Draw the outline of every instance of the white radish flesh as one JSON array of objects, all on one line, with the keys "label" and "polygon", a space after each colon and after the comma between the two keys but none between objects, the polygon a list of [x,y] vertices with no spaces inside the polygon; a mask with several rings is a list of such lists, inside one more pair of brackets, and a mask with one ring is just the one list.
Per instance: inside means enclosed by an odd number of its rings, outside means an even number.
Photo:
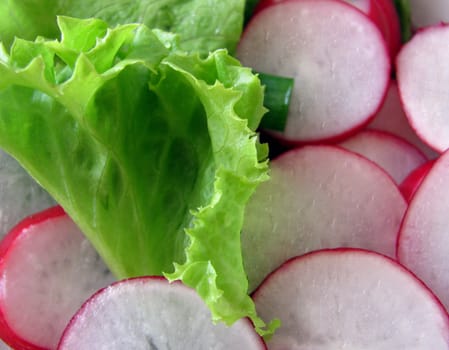
[{"label": "white radish flesh", "polygon": [[312,253],[289,261],[268,277],[254,295],[257,310],[263,318],[269,320],[277,316],[283,324],[267,344],[269,349],[314,350],[355,349],[390,350],[440,350],[449,349],[449,322],[447,314],[442,306],[434,296],[420,281],[404,268],[387,257],[375,253],[359,250],[326,250]]},{"label": "white radish flesh", "polygon": [[4,237],[0,247],[0,336],[15,349],[55,349],[63,330],[73,315],[86,299],[100,288],[111,283],[114,279],[96,252],[78,228],[60,207],[54,207],[24,220]]},{"label": "white radish flesh", "polygon": [[359,154],[371,160],[380,166],[399,184],[415,169],[425,163],[427,159],[424,154],[420,152],[417,148],[404,140],[391,134],[384,132],[370,130],[366,130],[358,133],[338,145],[351,151]]},{"label": "white radish flesh", "polygon": [[[392,3],[388,0],[342,0],[357,8],[372,20],[377,26],[385,39],[392,61],[400,48],[400,28],[399,19]],[[287,0],[261,0],[256,7],[255,12],[256,13],[268,7]]]},{"label": "white radish flesh", "polygon": [[210,311],[195,291],[177,282],[170,284],[163,278],[151,277],[140,277],[119,282],[100,291],[87,301],[74,317],[65,331],[58,348],[59,350],[82,349],[110,350],[135,349],[186,349],[207,350],[211,349],[262,350],[267,348],[256,332],[248,319],[241,319],[229,327],[222,323],[212,324]]},{"label": "white radish flesh", "polygon": [[441,300],[449,310],[449,266],[448,262],[449,250],[449,152],[446,152],[435,162],[423,180],[412,198],[404,218],[398,241],[398,260],[412,271],[428,285]]},{"label": "white radish flesh", "polygon": [[239,45],[237,55],[244,65],[252,67],[257,71],[295,78],[294,89],[285,131],[277,136],[288,142],[297,143],[336,139],[354,131],[366,124],[378,109],[383,99],[389,82],[390,64],[385,42],[377,26],[366,16],[353,6],[340,1],[328,0],[286,0],[258,11],[246,28]]},{"label": "white radish flesh", "polygon": [[428,159],[434,159],[440,154],[432,149],[422,141],[411,127],[406,116],[401,103],[396,81],[392,80],[389,87],[385,100],[381,108],[367,127],[369,129],[381,130],[389,132],[403,138],[418,148],[425,154]]},{"label": "white radish flesh", "polygon": [[449,25],[439,25],[422,30],[415,34],[411,40],[403,46],[397,58],[397,76],[399,92],[403,103],[405,112],[413,128],[422,139],[433,148],[441,153],[449,147],[449,65],[449,46],[444,44],[449,42]]},{"label": "white radish flesh", "polygon": [[381,31],[387,45],[392,61],[393,61],[399,49],[401,44],[400,25],[398,16],[391,0],[343,0],[360,9],[364,13],[376,24]]},{"label": "white radish flesh", "polygon": [[406,203],[395,183],[381,168],[365,158],[338,147],[330,146],[308,146],[285,153],[271,162],[271,179],[260,185],[247,206],[242,234],[242,246],[245,269],[247,271],[251,289],[257,286],[265,276],[289,258],[322,248],[353,247],[369,249],[391,256],[395,255],[397,234],[406,207]]}]

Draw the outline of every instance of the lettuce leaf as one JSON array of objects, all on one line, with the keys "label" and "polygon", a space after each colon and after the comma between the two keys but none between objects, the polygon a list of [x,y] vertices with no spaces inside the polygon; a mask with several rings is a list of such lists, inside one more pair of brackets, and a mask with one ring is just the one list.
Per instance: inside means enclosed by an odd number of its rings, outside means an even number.
[{"label": "lettuce leaf", "polygon": [[112,25],[138,22],[144,24],[150,28],[156,28],[179,34],[180,38],[180,45],[184,50],[206,54],[218,48],[227,48],[229,52],[233,53],[242,31],[244,16],[245,0],[137,0],[133,1],[123,0],[10,0],[0,2],[0,39],[7,48],[11,45],[15,36],[30,40],[34,40],[39,35],[54,39],[58,38],[59,32],[56,20],[56,15],[62,15],[80,18],[100,18]]},{"label": "lettuce leaf", "polygon": [[180,51],[178,36],[136,24],[121,25],[111,29],[102,20],[59,17],[61,41],[38,38],[34,42],[17,39],[8,54],[4,48],[0,53],[0,146],[15,157],[44,188],[57,200],[80,227],[118,278],[146,275],[166,275],[170,280],[178,279],[196,289],[211,309],[214,320],[221,320],[229,324],[242,317],[250,317],[261,334],[273,332],[275,323],[269,327],[257,316],[254,305],[248,294],[248,284],[242,261],[240,235],[245,205],[259,183],[267,179],[267,148],[259,142],[255,131],[264,113],[262,88],[259,79],[224,50],[217,50],[205,58]]}]

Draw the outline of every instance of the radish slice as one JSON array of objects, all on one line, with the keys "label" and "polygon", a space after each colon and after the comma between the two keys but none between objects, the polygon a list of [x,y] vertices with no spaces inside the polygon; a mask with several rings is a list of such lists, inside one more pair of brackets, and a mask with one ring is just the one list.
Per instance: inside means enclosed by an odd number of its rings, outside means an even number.
[{"label": "radish slice", "polygon": [[441,43],[449,43],[449,25],[439,25],[422,30],[415,34],[409,42],[403,46],[397,58],[397,75],[399,92],[403,103],[405,112],[413,128],[422,139],[437,151],[442,152],[449,147],[449,69],[448,65],[449,59],[449,46]]},{"label": "radish slice", "polygon": [[275,134],[287,142],[298,143],[337,139],[354,132],[368,122],[378,109],[386,92],[389,80],[390,65],[385,42],[378,28],[370,19],[353,6],[343,2],[332,0],[286,0],[259,11],[248,24],[239,45],[237,55],[244,65],[251,66],[257,71],[295,78],[295,84],[286,127],[284,132]]},{"label": "radish slice", "polygon": [[48,208],[57,204],[28,174],[16,160],[0,149],[0,238],[2,237],[25,217],[37,212]]},{"label": "radish slice", "polygon": [[416,278],[399,264],[384,256],[371,252],[347,249],[341,250],[315,252],[289,261],[267,278],[254,295],[257,310],[262,318],[269,320],[276,317],[283,323],[271,340],[267,342],[269,349],[328,349],[425,350],[438,350],[449,349],[449,319],[443,307],[430,291]]},{"label": "radish slice", "polygon": [[[387,0],[342,0],[349,4],[350,4],[358,9],[370,18],[377,26],[382,33],[387,45],[392,61],[399,50],[401,44],[399,19],[391,1]],[[259,2],[254,11],[256,13],[268,7],[287,0],[263,0]]]},{"label": "radish slice", "polygon": [[449,154],[447,150],[433,165],[412,198],[404,218],[399,237],[397,254],[399,261],[411,270],[429,286],[449,310],[449,266],[448,262],[449,248],[449,237],[448,233],[449,223]]},{"label": "radish slice", "polygon": [[374,129],[387,131],[400,137],[403,138],[421,150],[429,160],[438,157],[439,153],[433,150],[422,141],[411,127],[404,112],[400,99],[396,81],[392,80],[390,84],[386,98],[380,110],[372,121],[367,127],[369,129]]},{"label": "radish slice", "polygon": [[242,246],[245,268],[247,272],[251,290],[259,284],[265,276],[289,258],[322,248],[351,247],[363,248],[376,251],[394,257],[398,230],[406,207],[406,203],[395,183],[381,168],[365,158],[343,149],[333,146],[307,146],[302,148],[290,151],[271,162],[271,179],[260,185],[247,206],[242,234]]},{"label": "radish slice", "polygon": [[433,0],[429,1],[417,0],[410,0],[411,12],[411,16],[412,26],[416,29],[429,26],[438,24],[442,22],[449,22],[449,0]]},{"label": "radish slice", "polygon": [[414,194],[432,167],[435,161],[434,160],[430,160],[416,169],[407,176],[404,180],[399,186],[400,190],[407,202],[410,202]]},{"label": "radish slice", "polygon": [[6,235],[0,245],[0,337],[15,349],[55,349],[63,330],[73,315],[86,299],[100,288],[111,283],[114,279],[96,252],[78,228],[60,207],[54,207],[27,218]]},{"label": "radish slice", "polygon": [[371,160],[380,166],[399,184],[415,169],[425,163],[427,159],[418,149],[409,143],[391,134],[384,132],[370,130],[366,130],[358,133],[350,138],[339,144],[342,147],[351,151],[359,154]]},{"label": "radish slice", "polygon": [[170,284],[163,278],[153,277],[141,277],[118,282],[98,292],[84,304],[72,320],[65,331],[58,348],[59,350],[100,349],[116,350],[129,349],[194,349],[198,350],[221,349],[266,349],[265,344],[255,331],[252,325],[248,319],[241,319],[229,327],[221,323],[214,325],[211,319],[210,311],[195,291],[178,282]]},{"label": "radish slice", "polygon": [[401,42],[400,24],[398,15],[391,0],[344,0],[345,2],[349,3],[358,8],[370,18],[378,27],[381,31],[384,38],[387,44],[388,49],[392,62],[400,48]]}]

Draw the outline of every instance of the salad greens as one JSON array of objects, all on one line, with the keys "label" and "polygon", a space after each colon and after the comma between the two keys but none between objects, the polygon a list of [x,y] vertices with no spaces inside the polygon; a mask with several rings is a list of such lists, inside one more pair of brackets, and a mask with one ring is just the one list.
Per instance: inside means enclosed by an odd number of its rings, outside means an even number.
[{"label": "salad greens", "polygon": [[115,25],[129,23],[141,23],[150,28],[156,28],[176,33],[180,36],[180,47],[184,50],[206,54],[216,49],[227,48],[232,54],[240,37],[244,18],[245,0],[135,0],[131,1],[119,0],[9,0],[0,2],[0,39],[7,48],[11,45],[15,36],[25,39],[33,40],[39,35],[55,39],[60,35],[55,18],[59,15],[81,18],[97,18],[102,19],[110,25]]},{"label": "salad greens", "polygon": [[118,278],[152,274],[165,274],[170,280],[178,279],[196,289],[211,309],[214,320],[220,320],[229,324],[242,317],[249,316],[260,334],[270,334],[278,324],[275,320],[268,326],[257,316],[254,305],[247,292],[248,284],[242,261],[240,242],[240,233],[245,205],[259,183],[267,179],[267,147],[259,143],[256,130],[265,111],[263,104],[263,89],[258,78],[223,49],[217,50],[203,58],[198,52],[185,53],[183,37],[139,24],[127,24],[109,28],[107,23],[99,19],[79,19],[59,16],[58,23],[61,33],[61,41],[37,37],[33,42],[16,38],[9,52],[2,46],[0,53],[0,146],[15,157],[42,186],[57,200],[80,227]]}]

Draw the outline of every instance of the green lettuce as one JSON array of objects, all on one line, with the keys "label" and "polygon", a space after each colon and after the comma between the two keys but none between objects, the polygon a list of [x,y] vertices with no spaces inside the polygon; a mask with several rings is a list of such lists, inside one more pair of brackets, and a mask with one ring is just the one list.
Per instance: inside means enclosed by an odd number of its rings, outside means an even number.
[{"label": "green lettuce", "polygon": [[80,227],[118,278],[146,275],[165,275],[172,280],[179,280],[196,289],[211,309],[213,318],[230,324],[243,317],[250,317],[261,334],[272,333],[275,323],[269,327],[257,316],[254,305],[248,294],[248,284],[241,257],[240,235],[245,205],[259,183],[267,179],[267,148],[260,144],[255,131],[264,113],[262,88],[259,79],[224,50],[215,51],[205,58],[179,50],[178,36],[138,24],[121,25],[111,29],[101,20],[58,17],[62,40],[47,40],[39,37],[34,41],[16,39],[9,53],[2,47],[0,56],[0,146],[15,157],[42,186],[57,200]]},{"label": "green lettuce", "polygon": [[15,36],[33,41],[39,35],[54,39],[58,38],[59,32],[55,16],[62,15],[80,18],[100,18],[112,25],[138,22],[144,24],[150,28],[156,28],[171,32],[178,33],[180,40],[180,45],[184,50],[206,54],[210,51],[221,48],[227,48],[229,52],[233,52],[239,40],[241,34],[244,18],[245,0],[239,0],[123,0],[9,0],[0,2],[0,39],[6,47],[10,46]]}]

